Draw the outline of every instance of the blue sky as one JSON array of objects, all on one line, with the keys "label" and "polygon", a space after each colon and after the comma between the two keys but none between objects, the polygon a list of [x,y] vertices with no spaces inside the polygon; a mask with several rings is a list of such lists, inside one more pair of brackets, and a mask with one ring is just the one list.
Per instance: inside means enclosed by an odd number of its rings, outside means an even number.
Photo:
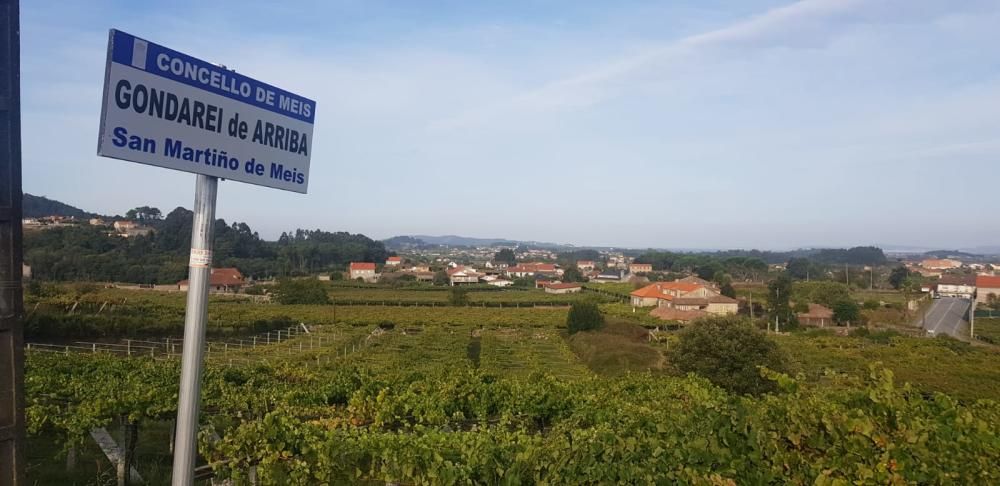
[{"label": "blue sky", "polygon": [[1000,246],[1000,197],[1000,2],[919,0],[686,1],[384,2],[376,1],[86,2],[22,1],[22,120],[25,192],[52,197],[93,211],[115,214],[145,203],[167,210],[193,201],[194,175],[95,156],[108,28],[117,28],[238,71],[318,101],[309,194],[305,196],[227,181],[220,186],[218,216],[246,222],[269,238],[296,227],[360,232],[379,239],[399,234],[455,234],[599,245],[677,248],[783,248],[869,244],[950,247]]}]

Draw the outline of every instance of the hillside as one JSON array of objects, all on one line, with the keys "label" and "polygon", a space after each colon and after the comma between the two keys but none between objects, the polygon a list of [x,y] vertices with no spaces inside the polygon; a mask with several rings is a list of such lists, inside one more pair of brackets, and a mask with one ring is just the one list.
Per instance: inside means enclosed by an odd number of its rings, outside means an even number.
[{"label": "hillside", "polygon": [[74,217],[80,219],[87,219],[101,216],[94,213],[87,212],[71,205],[42,196],[36,196],[28,193],[24,193],[23,198],[23,217],[28,218],[34,218],[46,216],[59,216]]}]

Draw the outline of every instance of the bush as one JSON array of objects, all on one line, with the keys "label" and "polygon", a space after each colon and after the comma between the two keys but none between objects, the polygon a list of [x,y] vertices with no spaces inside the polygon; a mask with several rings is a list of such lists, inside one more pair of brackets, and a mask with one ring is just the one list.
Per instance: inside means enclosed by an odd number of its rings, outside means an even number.
[{"label": "bush", "polygon": [[692,372],[702,376],[718,386],[738,394],[759,394],[775,390],[775,383],[761,376],[759,368],[764,367],[779,372],[785,370],[785,358],[778,346],[761,331],[755,328],[748,319],[734,316],[701,319],[694,322],[681,332],[677,344],[670,353],[670,358],[675,367],[684,372]]},{"label": "bush", "polygon": [[581,302],[572,304],[571,308],[567,317],[567,325],[570,334],[582,331],[596,330],[602,327],[604,323],[604,318],[596,304],[591,302]]},{"label": "bush", "polygon": [[454,306],[463,306],[468,304],[468,298],[466,289],[456,286],[451,289],[449,296],[449,303]]},{"label": "bush", "polygon": [[881,306],[879,302],[874,300],[867,300],[862,304],[862,308],[865,310],[876,310],[880,308]]},{"label": "bush", "polygon": [[287,305],[298,304],[312,304],[316,305],[329,304],[329,297],[327,291],[327,285],[321,281],[314,279],[288,279],[280,281],[275,287],[274,292],[275,298],[278,303]]}]

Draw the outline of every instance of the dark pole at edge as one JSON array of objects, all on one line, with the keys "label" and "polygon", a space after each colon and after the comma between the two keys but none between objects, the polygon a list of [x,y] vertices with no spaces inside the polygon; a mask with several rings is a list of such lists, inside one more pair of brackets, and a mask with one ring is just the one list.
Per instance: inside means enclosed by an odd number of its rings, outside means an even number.
[{"label": "dark pole at edge", "polygon": [[0,97],[0,486],[20,486],[26,484],[24,477],[24,456],[23,331],[21,319],[23,314],[22,267],[22,211],[19,67],[19,0],[0,0]]}]

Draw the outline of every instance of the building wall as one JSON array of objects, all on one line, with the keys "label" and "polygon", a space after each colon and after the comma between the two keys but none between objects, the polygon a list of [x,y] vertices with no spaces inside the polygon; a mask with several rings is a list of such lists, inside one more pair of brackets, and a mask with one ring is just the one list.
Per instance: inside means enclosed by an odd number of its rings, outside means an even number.
[{"label": "building wall", "polygon": [[[643,297],[631,296],[632,306],[639,307],[648,307],[657,306],[661,299],[649,297]],[[667,302],[664,299],[663,302]]]},{"label": "building wall", "polygon": [[361,278],[367,282],[370,282],[376,280],[376,275],[374,270],[350,270],[350,276],[351,280],[356,280],[357,278]]},{"label": "building wall", "polygon": [[977,290],[977,296],[976,300],[978,304],[984,304],[988,303],[988,297],[991,293],[996,295],[1000,299],[1000,288],[988,288],[984,287]]},{"label": "building wall", "polygon": [[708,307],[704,310],[712,314],[719,315],[732,315],[738,313],[738,303],[709,303]]},{"label": "building wall", "polygon": [[583,289],[580,287],[575,288],[559,289],[549,288],[545,288],[545,292],[553,294],[563,294],[578,293]]},{"label": "building wall", "polygon": [[974,294],[976,290],[974,286],[945,284],[939,284],[937,292],[939,295],[948,296],[953,296],[970,297]]}]

